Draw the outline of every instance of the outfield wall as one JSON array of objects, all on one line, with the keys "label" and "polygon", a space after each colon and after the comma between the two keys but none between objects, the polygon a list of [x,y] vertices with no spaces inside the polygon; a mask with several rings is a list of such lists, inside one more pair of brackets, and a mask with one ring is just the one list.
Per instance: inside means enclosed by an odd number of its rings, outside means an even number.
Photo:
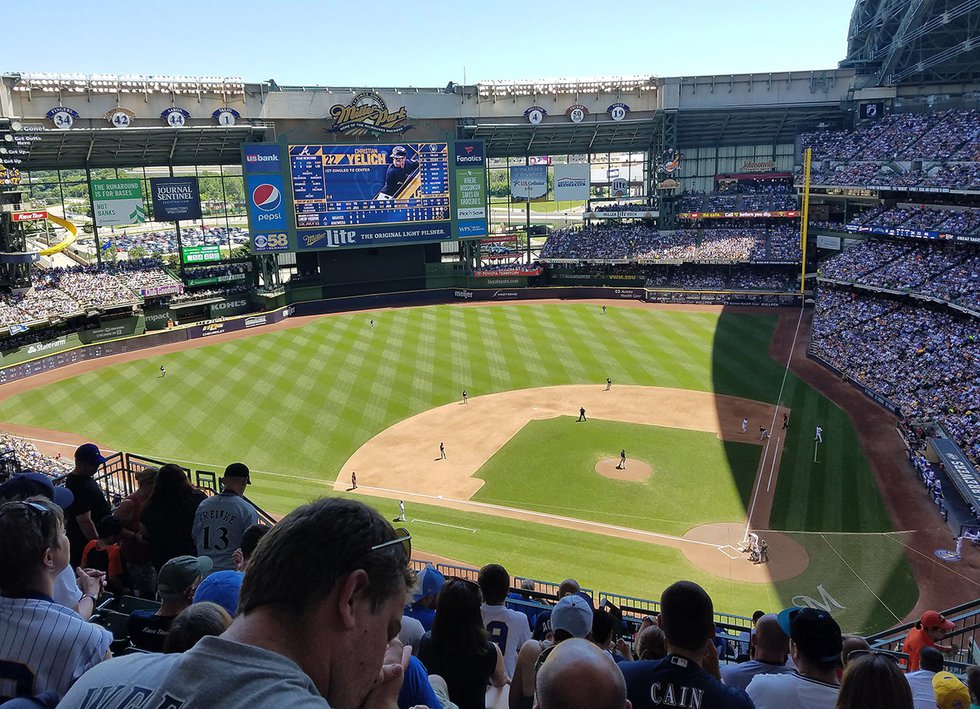
[{"label": "outfield wall", "polygon": [[[142,318],[100,329],[96,337],[117,337],[106,341],[87,344],[75,333],[21,347],[10,364],[0,368],[0,385],[84,361],[273,324],[293,315],[307,316],[373,309],[431,305],[459,302],[498,302],[546,299],[553,300],[580,300],[587,299],[632,300],[655,303],[688,303],[766,307],[800,306],[799,294],[735,292],[673,292],[634,288],[613,288],[593,286],[570,287],[500,288],[449,288],[356,296],[300,302],[265,312],[222,318],[175,329],[156,330]],[[129,336],[138,328],[144,331]]]}]

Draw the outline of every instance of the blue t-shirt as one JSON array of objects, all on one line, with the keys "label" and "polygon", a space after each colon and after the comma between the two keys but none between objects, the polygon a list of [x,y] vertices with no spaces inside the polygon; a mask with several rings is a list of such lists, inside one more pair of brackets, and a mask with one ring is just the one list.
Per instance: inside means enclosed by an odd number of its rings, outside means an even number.
[{"label": "blue t-shirt", "polygon": [[410,659],[408,667],[405,671],[402,685],[397,702],[399,709],[409,709],[414,706],[421,705],[435,709],[440,708],[441,704],[431,685],[425,668],[414,654]]},{"label": "blue t-shirt", "polygon": [[427,631],[431,630],[435,615],[435,610],[414,605],[406,606],[404,614],[417,620],[422,624],[423,628]]},{"label": "blue t-shirt", "polygon": [[744,691],[726,686],[700,668],[696,663],[677,655],[669,655],[660,660],[640,661],[619,664],[626,681],[628,697],[635,709],[649,709],[662,706],[738,709],[753,709],[754,705]]}]

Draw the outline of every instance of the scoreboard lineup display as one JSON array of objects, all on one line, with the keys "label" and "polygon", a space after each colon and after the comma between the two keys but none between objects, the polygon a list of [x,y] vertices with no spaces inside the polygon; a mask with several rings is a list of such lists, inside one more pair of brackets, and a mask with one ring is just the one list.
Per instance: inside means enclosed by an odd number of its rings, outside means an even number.
[{"label": "scoreboard lineup display", "polygon": [[449,144],[445,142],[427,142],[384,145],[292,145],[288,147],[290,180],[292,187],[296,229],[310,229],[326,227],[359,226],[446,221],[450,219],[450,191]]}]

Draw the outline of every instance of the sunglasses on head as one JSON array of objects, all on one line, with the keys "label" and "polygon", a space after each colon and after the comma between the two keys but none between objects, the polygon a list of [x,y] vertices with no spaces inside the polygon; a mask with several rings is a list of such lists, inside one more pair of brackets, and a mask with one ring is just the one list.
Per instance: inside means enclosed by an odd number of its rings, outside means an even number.
[{"label": "sunglasses on head", "polygon": [[898,664],[900,663],[900,658],[893,654],[887,652],[875,650],[856,649],[848,653],[847,657],[847,661],[850,662],[863,656],[876,655],[882,656]]},{"label": "sunglasses on head", "polygon": [[405,553],[407,559],[411,559],[411,535],[408,529],[404,528],[395,528],[395,538],[385,542],[370,547],[369,551],[373,551],[396,545],[401,544]]}]

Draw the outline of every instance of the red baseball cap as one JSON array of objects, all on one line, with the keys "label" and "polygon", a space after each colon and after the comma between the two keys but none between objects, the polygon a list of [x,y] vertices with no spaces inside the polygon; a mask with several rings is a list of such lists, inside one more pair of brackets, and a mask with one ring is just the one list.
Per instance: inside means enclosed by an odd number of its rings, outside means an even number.
[{"label": "red baseball cap", "polygon": [[927,611],[921,616],[920,621],[923,628],[928,629],[934,629],[939,628],[945,631],[949,631],[956,627],[954,623],[946,619],[938,611]]}]

